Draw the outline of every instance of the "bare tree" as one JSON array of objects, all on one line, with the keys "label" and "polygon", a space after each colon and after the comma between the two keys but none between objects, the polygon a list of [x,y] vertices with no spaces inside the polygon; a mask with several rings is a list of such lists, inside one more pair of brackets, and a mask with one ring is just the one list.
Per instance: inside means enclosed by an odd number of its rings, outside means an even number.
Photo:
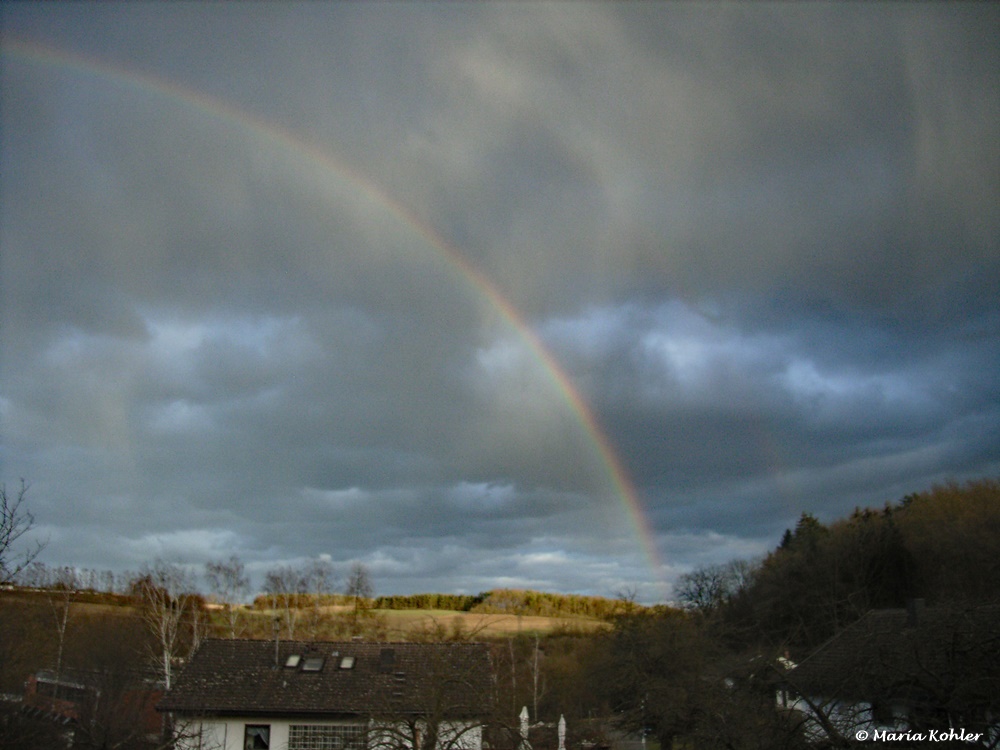
[{"label": "bare tree", "polygon": [[336,584],[337,578],[331,561],[325,557],[320,556],[307,566],[304,576],[306,587],[310,593],[316,597],[317,602],[324,596],[331,594]]},{"label": "bare tree", "polygon": [[185,596],[193,588],[188,576],[179,566],[158,559],[151,567],[147,566],[140,578],[133,583],[133,592],[139,600],[142,617],[155,638],[157,651],[154,655],[166,689],[170,689],[174,661],[182,654],[183,627],[186,611],[193,603],[190,596]]},{"label": "bare tree", "polygon": [[[537,631],[534,635],[534,643],[532,655],[531,669],[533,689],[532,696],[534,721],[539,721],[538,707],[540,692],[544,692],[544,685],[543,676],[540,667],[540,658],[542,655],[540,647],[540,637]],[[542,683],[540,687],[540,680]]]},{"label": "bare tree", "polygon": [[353,615],[355,626],[366,609],[370,600],[374,593],[374,589],[368,569],[363,563],[357,561],[352,564],[345,589],[345,594],[353,599],[354,607]]},{"label": "bare tree", "polygon": [[369,750],[467,750],[480,744],[479,740],[486,725],[497,723],[489,654],[484,643],[423,648],[418,662],[412,661],[413,648],[394,646],[383,649],[379,675],[374,678],[384,688],[376,691],[369,719],[368,746]]},{"label": "bare tree", "polygon": [[705,566],[684,574],[679,578],[677,590],[678,598],[685,608],[699,611],[705,614],[709,614],[717,610],[749,587],[758,566],[752,561],[736,559],[723,564]]},{"label": "bare tree", "polygon": [[10,702],[2,702],[0,706],[0,746],[7,750],[36,750],[40,748],[48,748],[65,747],[65,728],[43,718],[36,718],[23,711],[21,705]]},{"label": "bare tree", "polygon": [[859,729],[871,730],[886,725],[911,732],[941,731],[959,727],[976,737],[965,743],[988,748],[1000,747],[1000,732],[996,732],[995,717],[1000,701],[1000,667],[995,656],[1000,648],[1000,635],[995,624],[1000,608],[995,606],[963,607],[952,605],[925,609],[919,599],[906,609],[873,610],[840,632],[799,665],[779,675],[796,698],[795,706],[807,720],[812,734],[834,745],[848,746]]},{"label": "bare tree", "polygon": [[58,571],[56,580],[48,589],[47,596],[52,610],[57,636],[57,651],[55,671],[57,680],[57,690],[62,671],[64,649],[71,605],[75,594],[78,583],[75,569],[68,566]]},{"label": "bare tree", "polygon": [[74,747],[85,748],[119,748],[123,750],[150,747],[150,737],[162,734],[162,726],[151,725],[150,717],[155,716],[154,706],[161,696],[159,692],[152,689],[141,673],[129,669],[124,665],[112,663],[86,673],[87,690],[83,699],[78,704],[79,720],[74,733]]},{"label": "bare tree", "polygon": [[167,720],[168,728],[164,742],[148,750],[225,750],[225,741],[206,729],[205,725],[198,719],[179,719],[174,716],[169,716]]},{"label": "bare tree", "polygon": [[510,670],[510,676],[511,680],[510,691],[511,700],[510,715],[512,717],[516,714],[517,692],[517,662],[515,656],[515,646],[513,637],[508,639]]},{"label": "bare tree", "polygon": [[303,575],[303,585],[312,600],[312,613],[310,625],[315,638],[319,636],[324,619],[322,606],[325,598],[332,594],[336,585],[337,578],[331,561],[325,556],[320,556],[308,564]]},{"label": "bare tree", "polygon": [[43,542],[37,541],[20,555],[14,555],[14,544],[34,527],[34,517],[24,505],[28,486],[22,479],[21,484],[15,497],[8,496],[6,485],[0,483],[0,584],[9,583],[34,560],[44,547]]},{"label": "bare tree", "polygon": [[305,593],[306,581],[303,572],[289,565],[275,567],[266,573],[264,590],[267,595],[271,607],[284,622],[287,638],[291,640],[295,639],[295,628],[299,614],[298,603],[299,596]]},{"label": "bare tree", "polygon": [[638,594],[637,589],[633,586],[625,586],[616,593],[617,614],[624,615],[631,615],[636,611]]},{"label": "bare tree", "polygon": [[228,625],[230,638],[237,638],[240,622],[240,613],[239,604],[249,593],[249,579],[245,573],[244,563],[234,554],[227,560],[209,561],[206,565],[206,578],[212,591],[224,607],[226,621]]}]

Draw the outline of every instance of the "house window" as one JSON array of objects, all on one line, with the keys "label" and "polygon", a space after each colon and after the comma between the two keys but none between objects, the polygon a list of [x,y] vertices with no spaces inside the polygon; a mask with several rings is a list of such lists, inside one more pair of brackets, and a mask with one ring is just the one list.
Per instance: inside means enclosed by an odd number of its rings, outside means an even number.
[{"label": "house window", "polygon": [[290,725],[289,730],[288,750],[366,750],[366,725],[357,725]]},{"label": "house window", "polygon": [[53,682],[38,680],[36,684],[36,694],[51,698],[58,698],[69,702],[82,703],[88,698],[88,692],[86,688],[82,686],[65,682]]},{"label": "house window", "polygon": [[270,725],[245,725],[244,746],[245,750],[268,750],[270,747]]}]

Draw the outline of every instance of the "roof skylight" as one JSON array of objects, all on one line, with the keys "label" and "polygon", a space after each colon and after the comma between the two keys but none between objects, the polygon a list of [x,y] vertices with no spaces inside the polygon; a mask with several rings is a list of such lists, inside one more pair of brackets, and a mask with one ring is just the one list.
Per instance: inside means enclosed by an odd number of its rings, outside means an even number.
[{"label": "roof skylight", "polygon": [[307,657],[304,661],[301,668],[303,672],[316,672],[321,671],[324,663],[324,657]]},{"label": "roof skylight", "polygon": [[301,656],[297,654],[293,654],[287,657],[285,664],[285,668],[294,668],[298,666],[301,660]]}]

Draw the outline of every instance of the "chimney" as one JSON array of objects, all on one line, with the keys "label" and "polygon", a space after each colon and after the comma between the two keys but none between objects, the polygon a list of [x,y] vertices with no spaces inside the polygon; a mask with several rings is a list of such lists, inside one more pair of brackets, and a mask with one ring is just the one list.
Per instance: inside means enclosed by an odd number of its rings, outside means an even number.
[{"label": "chimney", "polygon": [[384,648],[380,650],[379,671],[381,673],[389,673],[393,671],[395,660],[395,654],[394,649],[388,648]]},{"label": "chimney", "polygon": [[921,623],[924,618],[925,606],[925,599],[921,598],[907,599],[907,627],[915,628]]},{"label": "chimney", "polygon": [[275,645],[274,660],[274,667],[276,670],[279,666],[280,629],[280,618],[276,615],[273,622],[273,629]]}]

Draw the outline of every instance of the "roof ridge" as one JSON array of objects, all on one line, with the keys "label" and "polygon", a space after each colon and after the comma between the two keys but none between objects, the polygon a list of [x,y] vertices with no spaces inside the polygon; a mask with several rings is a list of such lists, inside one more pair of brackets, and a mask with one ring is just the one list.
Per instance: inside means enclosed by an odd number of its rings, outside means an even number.
[{"label": "roof ridge", "polygon": [[[485,641],[374,641],[340,640],[294,639],[288,639],[278,638],[278,643],[285,645],[291,644],[312,645],[355,645],[396,647],[400,646],[441,647],[456,647],[483,646],[490,645]],[[275,644],[275,638],[252,638],[244,637],[234,638],[213,636],[201,638],[201,644],[210,643],[222,643]]]}]

